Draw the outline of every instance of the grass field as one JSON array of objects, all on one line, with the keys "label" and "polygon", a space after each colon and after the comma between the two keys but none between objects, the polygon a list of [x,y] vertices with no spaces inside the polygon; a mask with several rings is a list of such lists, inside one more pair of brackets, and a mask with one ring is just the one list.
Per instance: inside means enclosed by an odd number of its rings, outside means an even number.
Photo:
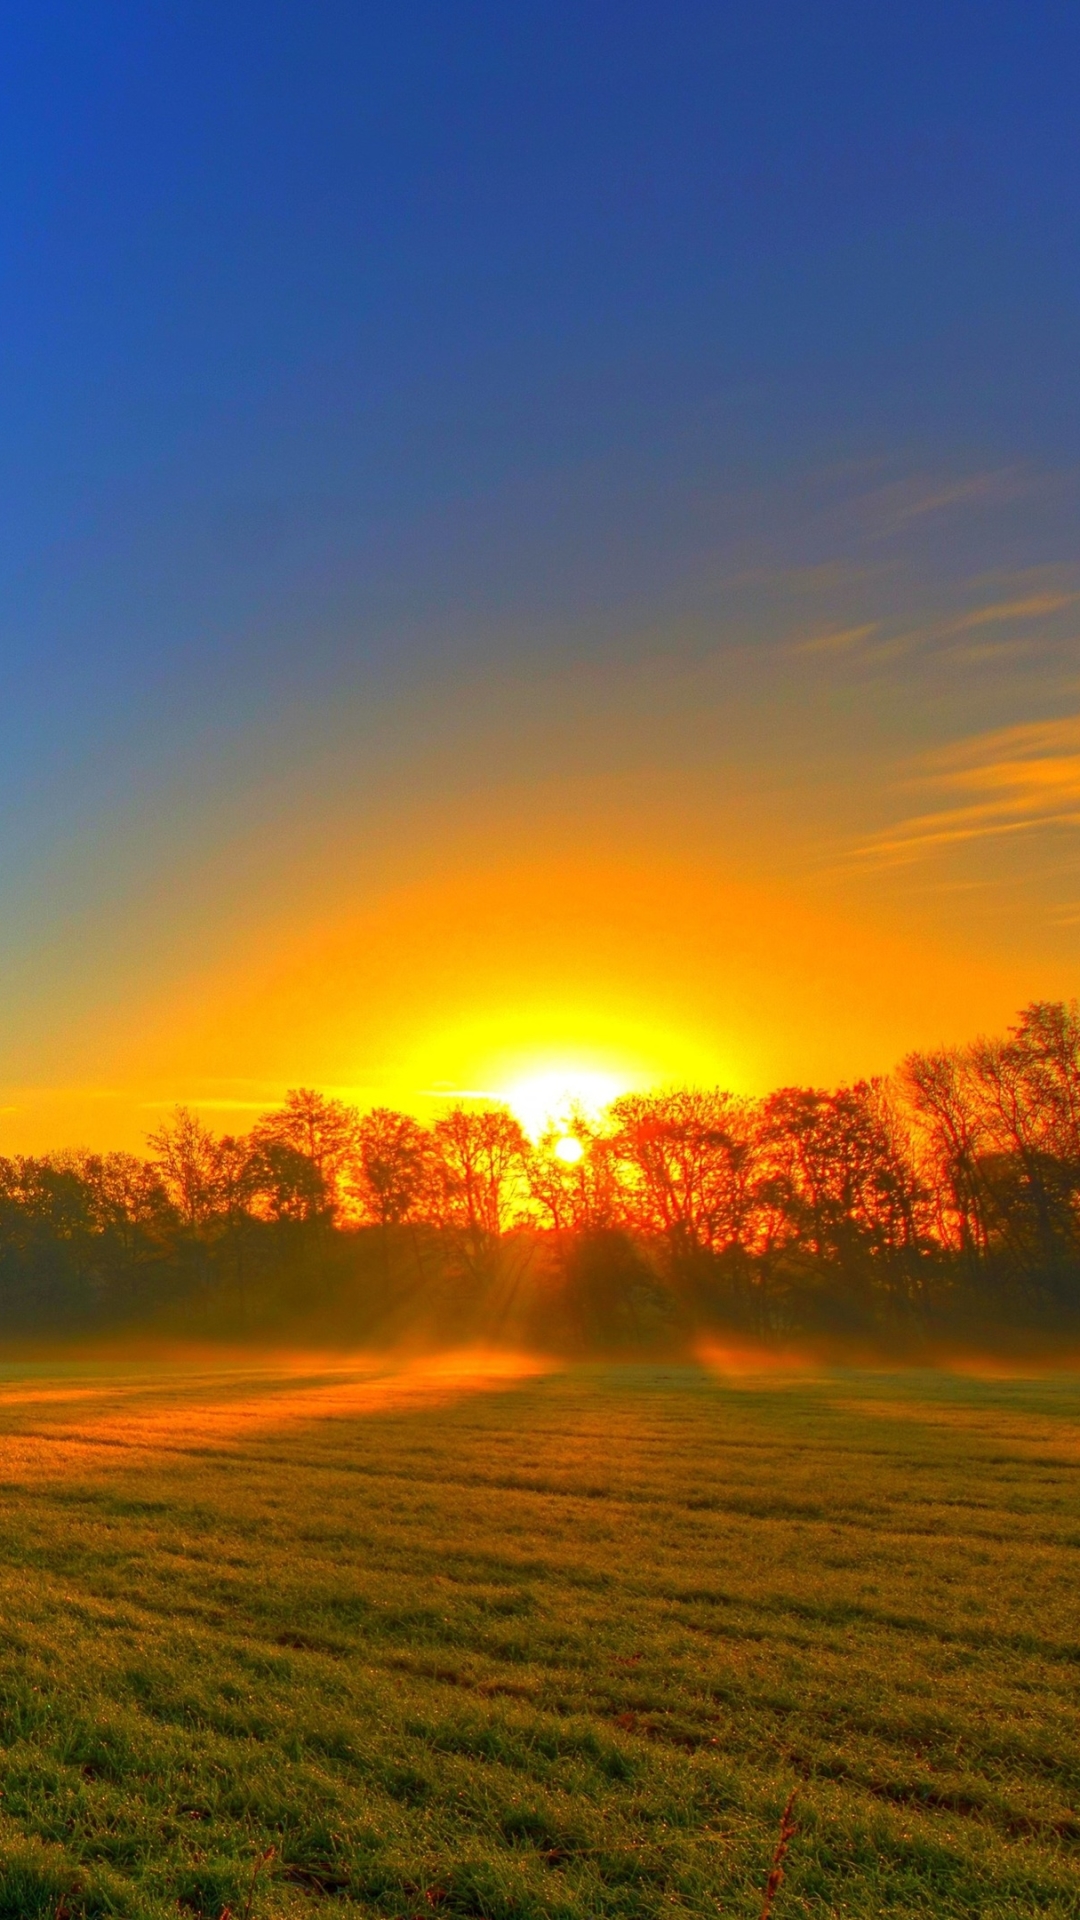
[{"label": "grass field", "polygon": [[926,1374],[723,1380],[689,1368],[584,1369],[511,1378],[288,1368],[8,1365],[0,1378],[0,1785],[0,1915],[237,1915],[535,1916],[758,1915],[781,1808],[796,1783],[798,1824],[774,1915],[1076,1915],[1080,1910],[1080,1504],[1080,1386],[1076,1381],[990,1382]]}]

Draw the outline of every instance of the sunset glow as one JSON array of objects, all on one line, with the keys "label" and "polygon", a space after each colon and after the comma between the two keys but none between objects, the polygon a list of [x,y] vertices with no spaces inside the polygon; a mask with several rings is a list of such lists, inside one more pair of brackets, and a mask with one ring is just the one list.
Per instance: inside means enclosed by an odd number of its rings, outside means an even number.
[{"label": "sunset glow", "polygon": [[1075,1528],[1065,1487],[1080,1432],[1080,728],[1080,6],[547,2],[46,5],[5,10],[0,218],[0,1428],[4,1449],[0,1916],[162,1915],[663,1920],[668,1916],[1075,1912]]},{"label": "sunset glow", "polygon": [[[182,1101],[237,1134],[296,1085],[431,1120],[455,1099],[508,1101],[533,1137],[630,1089],[721,1084],[741,1094],[888,1072],[907,1051],[1000,1029],[1020,1004],[1076,991],[1078,782],[1076,356],[1063,243],[1039,252],[1062,203],[1061,156],[1041,174],[1046,116],[1016,133],[1017,95],[917,96],[928,159],[906,171],[906,105],[882,143],[864,113],[865,79],[794,13],[774,45],[802,48],[780,85],[771,36],[735,51],[707,9],[683,30],[612,33],[583,18],[573,48],[516,20],[491,67],[453,12],[428,90],[424,31],[364,42],[366,14],[291,19],[265,70],[237,51],[238,92],[178,110],[176,141],[135,102],[212,89],[217,54],[176,51],[152,24],[127,107],[69,78],[27,124],[66,128],[37,199],[9,207],[13,258],[31,221],[45,251],[9,348],[9,527],[0,822],[0,1154],[76,1145],[140,1149],[157,1116]],[[357,102],[354,75],[384,72],[401,116]],[[160,249],[146,245],[145,179],[169,200]],[[69,190],[102,224],[82,240]],[[994,317],[1007,286],[1010,348],[1002,351]],[[207,202],[208,180],[234,180],[238,199]],[[947,157],[984,151],[994,179]],[[310,52],[312,84],[281,117]],[[610,77],[610,126],[592,95]]]},{"label": "sunset glow", "polygon": [[[537,1139],[551,1127],[564,1127],[577,1115],[586,1120],[595,1120],[610,1101],[633,1084],[630,1075],[622,1077],[612,1071],[568,1063],[549,1067],[515,1081],[504,1089],[502,1096],[532,1139]],[[574,1150],[578,1144],[569,1134],[563,1134],[556,1148],[559,1157],[569,1162],[581,1156]]]}]

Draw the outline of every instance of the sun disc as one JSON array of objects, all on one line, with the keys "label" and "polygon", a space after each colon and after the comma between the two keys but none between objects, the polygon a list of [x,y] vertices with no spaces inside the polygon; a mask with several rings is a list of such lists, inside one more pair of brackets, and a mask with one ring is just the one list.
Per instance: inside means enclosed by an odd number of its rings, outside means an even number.
[{"label": "sun disc", "polygon": [[[504,1090],[503,1096],[532,1138],[537,1141],[549,1127],[567,1128],[575,1114],[595,1119],[616,1095],[624,1090],[634,1076],[623,1077],[599,1068],[569,1062],[544,1067],[512,1081]],[[572,1138],[568,1132],[560,1134],[560,1138]]]},{"label": "sun disc", "polygon": [[579,1162],[584,1155],[585,1149],[581,1140],[572,1135],[564,1135],[557,1140],[553,1149],[554,1156],[564,1164],[573,1165]]}]

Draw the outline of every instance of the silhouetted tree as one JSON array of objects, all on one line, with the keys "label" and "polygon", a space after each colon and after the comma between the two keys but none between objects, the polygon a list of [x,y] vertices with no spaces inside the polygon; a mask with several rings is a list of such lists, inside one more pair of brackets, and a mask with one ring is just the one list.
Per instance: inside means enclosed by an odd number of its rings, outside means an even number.
[{"label": "silhouetted tree", "polygon": [[178,1104],[171,1118],[148,1136],[153,1168],[185,1228],[192,1234],[199,1234],[212,1223],[219,1207],[221,1165],[218,1139],[188,1107]]},{"label": "silhouetted tree", "polygon": [[764,1331],[832,1326],[892,1340],[916,1330],[1029,1326],[1080,1333],[1080,1015],[1075,1004],[1032,1002],[1004,1037],[908,1057],[894,1082],[871,1080],[829,1090],[788,1086],[755,1103],[716,1089],[625,1095],[595,1124],[577,1114],[567,1126],[582,1152],[563,1156],[554,1129],[533,1148],[507,1107],[454,1106],[429,1128],[384,1107],[364,1115],[311,1089],[295,1090],[247,1136],[219,1135],[181,1106],[148,1137],[149,1157],[81,1152],[0,1158],[0,1332],[132,1322],[179,1310],[233,1330],[323,1311],[333,1296],[370,1331],[407,1311],[450,1336],[528,1327],[530,1337],[631,1347],[735,1320]]},{"label": "silhouetted tree", "polygon": [[986,1144],[984,1120],[974,1099],[968,1060],[956,1049],[908,1056],[900,1070],[900,1090],[910,1103],[916,1122],[916,1140],[920,1168],[933,1210],[935,1231],[942,1248],[959,1251],[968,1281],[974,1283],[988,1244],[987,1195],[980,1167]]},{"label": "silhouetted tree", "polygon": [[526,1192],[525,1172],[530,1147],[521,1125],[506,1106],[474,1109],[456,1105],[436,1121],[433,1129],[438,1217],[443,1225],[453,1229],[471,1267],[485,1266],[495,1243],[521,1211]]},{"label": "silhouetted tree", "polygon": [[356,1132],[355,1155],[351,1176],[351,1189],[364,1219],[382,1227],[398,1226],[415,1219],[432,1200],[436,1147],[430,1132],[408,1115],[378,1107],[361,1118]]},{"label": "silhouetted tree", "polygon": [[616,1099],[609,1109],[612,1154],[624,1173],[626,1206],[631,1223],[641,1232],[665,1237],[678,1253],[706,1250],[715,1253],[743,1243],[752,1215],[758,1144],[751,1105],[720,1089],[705,1091],[687,1089],[655,1094],[629,1094]]},{"label": "silhouetted tree", "polygon": [[241,1169],[248,1196],[247,1204],[261,1217],[276,1222],[319,1222],[329,1211],[325,1179],[319,1167],[306,1153],[282,1140],[270,1138],[256,1129],[247,1145],[246,1165]]},{"label": "silhouetted tree", "polygon": [[271,1148],[285,1148],[306,1158],[318,1172],[324,1207],[334,1219],[340,1214],[346,1194],[349,1172],[355,1158],[358,1117],[356,1110],[337,1099],[327,1097],[312,1089],[290,1089],[282,1107],[263,1116],[251,1133],[252,1148],[264,1154]]},{"label": "silhouetted tree", "polygon": [[[575,1116],[566,1128],[550,1128],[525,1160],[526,1185],[539,1221],[544,1228],[559,1234],[594,1234],[614,1230],[623,1224],[625,1209],[618,1164],[612,1139],[606,1132],[590,1125],[582,1116]],[[579,1159],[564,1160],[555,1150],[566,1137],[576,1140],[582,1150]]]},{"label": "silhouetted tree", "polygon": [[924,1260],[929,1222],[928,1199],[917,1172],[904,1126],[881,1081],[870,1081],[830,1091],[783,1088],[762,1102],[760,1131],[764,1163],[759,1189],[764,1227],[761,1242],[770,1286],[808,1289],[823,1307],[834,1294],[838,1311],[860,1318],[872,1311],[875,1294],[893,1305],[921,1306],[925,1291]]}]

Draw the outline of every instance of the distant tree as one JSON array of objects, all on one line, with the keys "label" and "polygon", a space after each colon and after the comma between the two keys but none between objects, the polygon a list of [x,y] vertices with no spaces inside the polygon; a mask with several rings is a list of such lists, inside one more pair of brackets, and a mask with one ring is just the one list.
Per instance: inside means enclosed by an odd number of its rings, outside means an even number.
[{"label": "distant tree", "polygon": [[937,1232],[943,1248],[961,1254],[967,1285],[990,1299],[1008,1290],[1061,1307],[1080,1307],[1080,1015],[1075,1004],[1036,1002],[1023,1010],[1006,1036],[932,1054],[910,1056],[901,1069],[900,1084],[914,1114],[937,1207]]},{"label": "distant tree", "polygon": [[475,1252],[502,1233],[520,1211],[525,1195],[525,1171],[530,1146],[518,1121],[504,1105],[475,1109],[455,1106],[437,1120],[432,1131],[436,1150],[437,1203],[442,1221],[462,1232]]},{"label": "distant tree", "polygon": [[251,1201],[258,1215],[272,1221],[314,1222],[322,1219],[328,1211],[326,1184],[320,1168],[308,1154],[282,1140],[257,1133],[248,1144],[246,1166],[243,1171]]},{"label": "distant tree", "polygon": [[757,1142],[752,1107],[726,1091],[685,1089],[653,1094],[631,1094],[620,1097],[610,1106],[611,1150],[623,1173],[625,1201],[633,1225],[641,1232],[665,1237],[677,1253],[715,1252],[743,1243],[752,1218]]},{"label": "distant tree", "polygon": [[979,1164],[987,1198],[992,1242],[998,1240],[1019,1275],[1061,1304],[1080,1305],[1080,1024],[1075,1006],[1034,1002],[1004,1040],[979,1040],[968,1050],[969,1072],[987,1145]]},{"label": "distant tree", "polygon": [[432,1198],[436,1147],[431,1133],[410,1116],[385,1108],[374,1108],[358,1122],[351,1187],[363,1218],[376,1226],[393,1227],[415,1220]]},{"label": "distant tree", "polygon": [[358,1115],[354,1108],[309,1088],[289,1090],[283,1106],[263,1116],[252,1131],[251,1141],[254,1149],[265,1152],[270,1147],[287,1148],[306,1157],[318,1172],[326,1209],[336,1219],[344,1201],[348,1175],[355,1158]]},{"label": "distant tree", "polygon": [[127,1152],[112,1151],[101,1154],[78,1151],[58,1156],[58,1163],[69,1165],[84,1184],[95,1228],[115,1234],[121,1244],[134,1250],[137,1235],[152,1235],[160,1240],[167,1230],[170,1217],[170,1203],[159,1173],[151,1163]]},{"label": "distant tree", "polygon": [[88,1269],[93,1273],[98,1306],[106,1319],[126,1318],[152,1309],[170,1294],[169,1263],[176,1216],[157,1171],[150,1163],[126,1152],[94,1153],[74,1150],[57,1156],[55,1164],[74,1172],[83,1189],[91,1239],[85,1255]]},{"label": "distant tree", "polygon": [[1023,1011],[1009,1035],[1008,1050],[1025,1086],[1025,1106],[1038,1116],[1037,1132],[1040,1148],[1068,1167],[1080,1167],[1080,1007],[1075,1000],[1071,1003],[1033,1002]]},{"label": "distant tree", "polygon": [[760,1183],[762,1271],[772,1285],[808,1289],[819,1310],[840,1311],[863,1321],[872,1316],[876,1295],[893,1309],[921,1307],[925,1292],[924,1258],[930,1217],[927,1194],[919,1178],[903,1122],[882,1081],[865,1081],[833,1090],[782,1088],[761,1103],[763,1171]]},{"label": "distant tree", "polygon": [[975,1279],[988,1244],[988,1196],[981,1163],[988,1142],[983,1117],[976,1102],[968,1057],[956,1048],[929,1053],[913,1053],[904,1060],[898,1078],[901,1095],[908,1101],[915,1119],[920,1170],[933,1207],[935,1232],[942,1247],[960,1253],[969,1282]]},{"label": "distant tree", "polygon": [[221,1157],[218,1139],[187,1106],[177,1105],[171,1118],[148,1136],[152,1167],[185,1228],[194,1235],[204,1232],[215,1219],[221,1199]]},{"label": "distant tree", "polygon": [[98,1291],[95,1268],[93,1219],[88,1192],[75,1167],[44,1156],[17,1156],[0,1161],[0,1324],[45,1329],[76,1325],[93,1312]]},{"label": "distant tree", "polygon": [[[43,1330],[135,1321],[167,1303],[201,1303],[221,1330],[270,1314],[302,1316],[318,1293],[370,1319],[417,1310],[429,1325],[490,1332],[525,1326],[587,1344],[662,1344],[732,1318],[759,1331],[831,1326],[887,1337],[900,1326],[1023,1325],[1080,1329],[1080,1011],[1075,1003],[1034,1001],[1003,1036],[907,1058],[894,1081],[870,1080],[830,1089],[785,1087],[754,1103],[715,1089],[623,1096],[594,1124],[579,1114],[532,1146],[507,1107],[456,1106],[430,1128],[383,1107],[364,1115],[311,1089],[296,1089],[246,1137],[214,1134],[192,1110],[179,1106],[149,1137],[149,1158],[78,1151],[0,1158],[0,1329]],[[358,1219],[381,1229],[381,1242],[337,1230]],[[372,1255],[384,1265],[383,1287],[352,1284],[372,1272]]]},{"label": "distant tree", "polygon": [[[572,1118],[568,1127],[550,1127],[524,1162],[528,1190],[541,1227],[562,1234],[592,1234],[613,1230],[623,1223],[624,1212],[619,1167],[611,1138],[602,1128],[592,1126],[581,1115]],[[577,1159],[560,1158],[557,1148],[565,1138],[575,1139],[582,1151]]]},{"label": "distant tree", "polygon": [[[560,1335],[575,1345],[623,1348],[666,1338],[673,1303],[633,1225],[621,1166],[610,1129],[604,1122],[593,1123],[578,1113],[564,1126],[549,1128],[527,1160],[526,1171],[533,1212],[547,1237],[545,1304]],[[580,1154],[565,1156],[558,1150],[568,1138],[576,1142]]]}]

